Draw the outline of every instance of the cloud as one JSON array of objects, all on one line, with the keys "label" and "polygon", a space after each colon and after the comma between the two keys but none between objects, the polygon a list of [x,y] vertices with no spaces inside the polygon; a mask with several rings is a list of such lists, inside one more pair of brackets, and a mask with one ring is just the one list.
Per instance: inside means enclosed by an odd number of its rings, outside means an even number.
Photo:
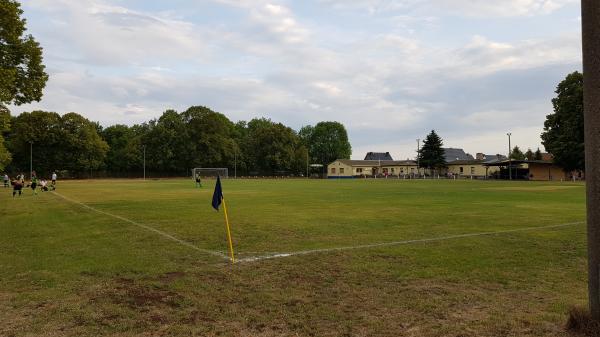
[{"label": "cloud", "polygon": [[[168,11],[150,8],[139,2],[100,0],[67,1],[31,0],[26,5],[31,30],[44,46],[50,78],[42,103],[12,108],[13,112],[41,109],[63,112],[74,111],[107,125],[117,123],[134,124],[155,118],[168,108],[182,110],[192,105],[205,105],[235,120],[268,117],[296,128],[324,120],[337,120],[346,124],[357,159],[365,151],[394,151],[398,158],[414,157],[413,142],[435,127],[450,146],[464,147],[471,152],[499,152],[504,148],[502,136],[509,128],[523,147],[536,147],[544,118],[551,110],[550,100],[555,86],[567,73],[580,68],[581,50],[579,33],[576,29],[556,35],[524,34],[518,38],[485,30],[483,24],[458,32],[446,33],[448,15],[484,16],[524,16],[550,13],[569,1],[505,1],[503,9],[495,2],[458,0],[362,1],[309,0],[305,3],[271,0],[220,0],[188,4],[189,8],[204,7],[186,14],[173,3]],[[339,13],[367,8],[372,13],[357,25],[355,17]],[[414,27],[430,27],[435,36],[410,32]]]},{"label": "cloud", "polygon": [[377,0],[321,0],[322,3],[339,10],[361,10],[366,11],[370,14],[384,14],[392,12],[405,11],[420,11],[432,13],[450,13],[454,15],[478,17],[507,17],[541,15],[549,14],[565,6],[576,3],[576,0],[505,0],[501,1],[479,0]]}]

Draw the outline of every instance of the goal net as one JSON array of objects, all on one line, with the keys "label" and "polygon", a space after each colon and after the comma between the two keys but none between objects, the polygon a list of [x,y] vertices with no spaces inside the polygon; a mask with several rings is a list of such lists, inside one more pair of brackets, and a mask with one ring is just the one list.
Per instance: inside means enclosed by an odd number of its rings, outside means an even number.
[{"label": "goal net", "polygon": [[219,176],[222,178],[228,178],[228,168],[195,168],[193,169],[192,170],[192,177],[193,181],[198,176],[202,178],[211,177],[215,177]]}]

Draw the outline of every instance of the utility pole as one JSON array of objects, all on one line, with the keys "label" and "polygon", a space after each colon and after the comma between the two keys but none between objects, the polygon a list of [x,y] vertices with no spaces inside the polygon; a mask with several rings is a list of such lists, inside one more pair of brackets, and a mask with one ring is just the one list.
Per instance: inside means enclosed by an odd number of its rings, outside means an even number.
[{"label": "utility pole", "polygon": [[511,132],[507,133],[508,139],[508,150],[509,170],[509,180],[512,180],[512,168],[511,151]]},{"label": "utility pole", "polygon": [[234,153],[234,179],[237,179],[237,150],[235,150]]},{"label": "utility pole", "polygon": [[146,146],[144,143],[143,148],[143,179],[145,182],[146,178]]},{"label": "utility pole", "polygon": [[593,319],[600,322],[600,132],[600,4],[599,0],[581,0],[582,20],[583,69],[584,81],[584,111],[586,184],[588,260],[588,282],[590,312]]}]

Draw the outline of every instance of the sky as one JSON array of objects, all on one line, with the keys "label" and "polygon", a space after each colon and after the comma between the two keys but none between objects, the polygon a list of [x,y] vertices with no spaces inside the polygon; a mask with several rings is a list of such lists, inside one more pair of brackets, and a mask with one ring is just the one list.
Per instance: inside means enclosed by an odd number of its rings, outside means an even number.
[{"label": "sky", "polygon": [[543,149],[540,138],[545,117],[552,112],[552,100],[556,86],[568,73],[581,70],[581,22],[579,0],[301,0],[21,0],[29,31],[44,48],[44,60],[50,77],[41,102],[10,107],[13,114],[40,109],[59,113],[76,112],[104,125],[141,123],[160,116],[167,108],[182,111],[193,105],[202,105],[224,114],[234,121],[265,117],[296,129],[323,121],[339,121],[346,126],[353,151],[352,158],[361,160],[367,151],[390,152],[395,159],[414,158],[418,139],[423,139],[433,128],[443,138],[444,146],[462,148],[469,153],[504,154],[508,151],[507,131],[512,133],[512,144],[522,148]]}]

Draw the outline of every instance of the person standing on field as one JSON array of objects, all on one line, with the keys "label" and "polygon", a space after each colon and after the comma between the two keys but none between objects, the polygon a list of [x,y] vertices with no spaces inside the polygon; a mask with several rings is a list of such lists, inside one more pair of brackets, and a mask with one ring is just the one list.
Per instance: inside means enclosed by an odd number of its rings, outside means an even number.
[{"label": "person standing on field", "polygon": [[6,173],[3,177],[4,182],[4,186],[6,189],[9,185],[9,177]]},{"label": "person standing on field", "polygon": [[13,190],[12,194],[13,198],[14,198],[18,191],[19,196],[23,195],[22,194],[22,189],[23,185],[18,176],[13,182],[12,180]]},{"label": "person standing on field", "polygon": [[51,176],[51,185],[53,190],[57,189],[56,188],[56,184],[57,176],[56,172],[53,172]]},{"label": "person standing on field", "polygon": [[37,188],[38,179],[36,175],[35,171],[32,172],[31,180],[31,184],[30,186],[35,196],[36,194],[37,196],[36,186]]}]

